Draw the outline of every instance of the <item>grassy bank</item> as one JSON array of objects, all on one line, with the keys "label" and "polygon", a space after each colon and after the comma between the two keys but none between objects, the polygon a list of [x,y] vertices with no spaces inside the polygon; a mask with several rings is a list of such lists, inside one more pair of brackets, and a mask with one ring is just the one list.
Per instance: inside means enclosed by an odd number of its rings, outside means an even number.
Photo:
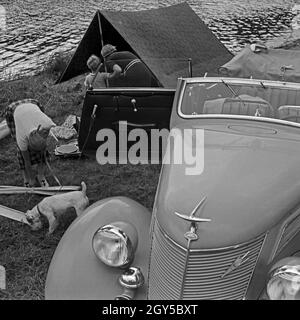
[{"label": "grassy bank", "polygon": [[[58,243],[63,234],[70,224],[76,218],[74,211],[69,211],[52,237],[45,237],[46,231],[46,225],[41,231],[32,232],[28,226],[0,216],[0,264],[6,268],[7,280],[7,290],[0,290],[0,299],[44,299],[44,285],[49,264]],[[63,185],[79,185],[81,181],[85,181],[88,189],[87,193],[91,204],[98,200],[112,196],[122,195],[135,199],[150,209],[152,206],[160,169],[159,165],[142,165],[138,166],[126,165],[107,165],[101,166],[92,158],[78,159],[63,159],[52,156],[51,165],[53,170]],[[54,80],[57,75],[53,76],[53,69],[44,72],[36,76],[13,81],[0,82],[0,120],[4,109],[10,102],[26,98],[36,98],[45,106],[46,112],[57,124],[62,124],[69,114],[81,115],[81,110],[83,99],[82,87],[83,77],[79,77],[61,85],[54,85]],[[10,136],[0,141],[0,185],[9,185],[22,186],[23,182],[18,168],[15,145]],[[22,195],[0,195],[0,204],[25,212],[30,209],[40,201],[43,197],[35,195]],[[47,178],[55,186],[55,181],[48,174]],[[54,141],[50,145],[50,152],[54,147]]]}]

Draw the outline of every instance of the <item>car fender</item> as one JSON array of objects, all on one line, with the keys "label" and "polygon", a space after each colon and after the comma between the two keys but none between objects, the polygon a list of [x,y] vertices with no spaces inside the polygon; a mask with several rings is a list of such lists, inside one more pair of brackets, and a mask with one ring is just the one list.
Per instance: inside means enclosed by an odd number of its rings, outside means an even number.
[{"label": "car fender", "polygon": [[[100,261],[96,256],[92,247],[92,239],[95,232],[102,226],[115,221],[123,221],[128,222],[134,225],[138,233],[138,244],[134,259],[131,265],[140,268],[145,278],[145,283],[147,283],[148,264],[149,254],[149,229],[151,217],[151,213],[146,208],[135,201],[125,197],[114,197],[101,200],[88,207],[82,215],[76,218],[66,231],[61,239],[55,252],[49,267],[46,281],[45,292],[45,298],[51,300],[68,299],[91,299],[110,300],[123,293],[123,289],[119,283],[119,276],[125,271],[120,268],[109,267]],[[135,299],[144,299],[146,295],[146,287],[145,285],[137,290]]]}]

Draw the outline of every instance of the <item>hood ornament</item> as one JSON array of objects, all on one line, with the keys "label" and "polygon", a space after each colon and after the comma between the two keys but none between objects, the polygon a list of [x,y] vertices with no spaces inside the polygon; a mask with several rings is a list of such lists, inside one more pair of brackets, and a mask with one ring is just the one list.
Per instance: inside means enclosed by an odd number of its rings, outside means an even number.
[{"label": "hood ornament", "polygon": [[239,267],[243,264],[249,259],[248,254],[249,256],[250,250],[243,255],[239,256],[232,264],[224,273],[221,277],[221,279],[223,278],[230,273]]},{"label": "hood ornament", "polygon": [[187,221],[194,222],[211,222],[211,219],[207,218],[201,218],[195,217],[195,214],[202,206],[207,198],[206,195],[197,205],[193,210],[189,216],[187,215],[182,214],[175,211],[175,214],[179,217]]},{"label": "hood ornament", "polygon": [[188,243],[189,243],[198,239],[198,235],[196,233],[197,228],[196,223],[206,222],[210,222],[212,220],[208,218],[203,218],[195,217],[196,212],[201,208],[205,201],[207,197],[205,196],[196,206],[189,215],[182,214],[175,211],[174,213],[179,217],[187,221],[191,222],[190,230],[185,233],[184,236],[188,241]]}]

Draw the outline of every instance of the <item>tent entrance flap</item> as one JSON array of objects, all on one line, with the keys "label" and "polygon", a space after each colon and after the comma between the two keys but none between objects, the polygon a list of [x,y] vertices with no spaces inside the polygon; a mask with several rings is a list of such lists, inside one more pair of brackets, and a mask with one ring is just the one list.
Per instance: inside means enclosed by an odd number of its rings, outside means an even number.
[{"label": "tent entrance flap", "polygon": [[99,30],[99,12],[97,11],[92,20],[86,32],[80,42],[76,50],[66,68],[56,83],[60,83],[67,80],[84,73],[89,72],[87,67],[86,62],[90,55],[94,54],[100,57],[101,53],[101,37]]}]

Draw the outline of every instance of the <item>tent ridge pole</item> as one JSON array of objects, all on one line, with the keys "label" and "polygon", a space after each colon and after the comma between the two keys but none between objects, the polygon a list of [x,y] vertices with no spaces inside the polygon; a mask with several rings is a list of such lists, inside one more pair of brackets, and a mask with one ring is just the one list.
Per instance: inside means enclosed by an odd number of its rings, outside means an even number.
[{"label": "tent ridge pole", "polygon": [[[98,19],[99,29],[101,42],[101,46],[103,49],[104,43],[102,29],[101,20],[100,13],[98,9]],[[104,67],[105,72],[107,73],[107,68],[106,64],[105,57],[103,57]],[[106,87],[109,87],[109,83],[108,79],[105,79]]]}]

